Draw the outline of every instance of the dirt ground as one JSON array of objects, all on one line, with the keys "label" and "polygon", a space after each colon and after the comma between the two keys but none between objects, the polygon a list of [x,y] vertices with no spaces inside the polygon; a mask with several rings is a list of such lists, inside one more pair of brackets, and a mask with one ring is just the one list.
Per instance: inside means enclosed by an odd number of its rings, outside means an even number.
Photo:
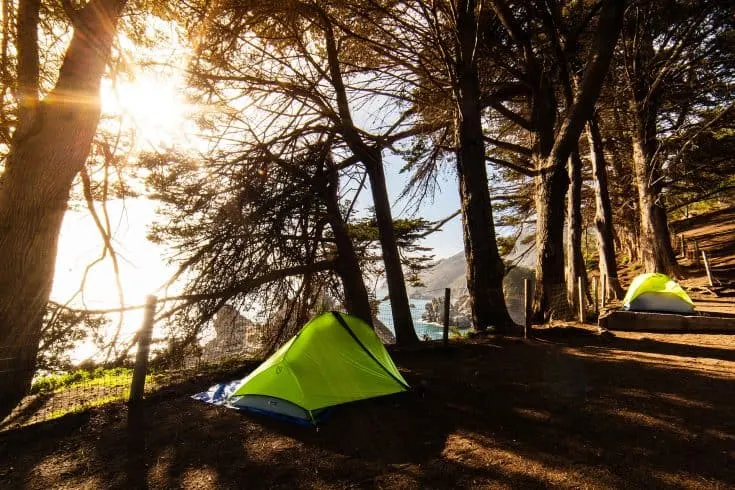
[{"label": "dirt ground", "polygon": [[[687,219],[673,224],[674,233],[684,237],[689,247],[692,247],[695,239],[700,250],[705,251],[708,256],[715,287],[710,287],[702,262],[696,263],[679,255],[679,261],[683,268],[684,276],[679,282],[685,289],[689,290],[699,310],[735,313],[735,206],[712,213]],[[675,238],[674,243],[678,242]]]},{"label": "dirt ground", "polygon": [[[735,488],[735,334],[659,334],[624,332],[598,334],[595,327],[577,325],[537,329],[533,341],[514,337],[456,341],[447,351],[437,346],[392,353],[395,361],[413,388],[412,392],[341,406],[319,430],[195,402],[189,396],[217,382],[242,377],[253,365],[233,372],[202,375],[153,393],[137,411],[119,403],[0,434],[0,489],[192,488],[203,489],[252,488],[622,488]],[[690,220],[678,232],[699,237],[700,246],[711,253],[717,278],[735,280],[735,208],[710,218]],[[683,261],[686,276],[682,281],[701,310],[735,312],[735,294],[707,292],[703,268]]]},{"label": "dirt ground", "polygon": [[341,406],[318,431],[271,419],[207,405],[190,399],[189,395],[208,386],[215,379],[199,379],[156,393],[136,415],[120,403],[0,435],[0,488],[461,488],[544,488],[550,486],[581,488],[735,488],[735,336],[719,335],[700,336],[640,334],[596,335],[593,331],[572,327],[539,330],[537,339],[484,339],[452,345],[448,351],[437,348],[393,353],[413,392]]}]

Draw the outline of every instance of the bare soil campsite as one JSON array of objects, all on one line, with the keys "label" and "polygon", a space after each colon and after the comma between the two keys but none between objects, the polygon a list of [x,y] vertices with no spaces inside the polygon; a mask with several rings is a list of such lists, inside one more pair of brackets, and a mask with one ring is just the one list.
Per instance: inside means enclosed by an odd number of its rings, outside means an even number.
[{"label": "bare soil campsite", "polygon": [[[203,373],[151,393],[140,408],[132,411],[121,402],[0,434],[0,488],[461,488],[732,488],[735,484],[735,418],[732,414],[735,379],[735,334],[676,334],[632,332],[598,333],[594,325],[560,324],[534,329],[535,339],[490,336],[453,341],[447,350],[438,343],[424,343],[420,349],[393,349],[392,356],[413,391],[342,406],[317,430],[258,415],[246,414],[192,400],[190,396],[218,381],[241,377],[255,366],[245,365],[233,370]],[[732,295],[717,297],[706,289],[701,267],[691,266],[684,282],[699,307],[735,313]],[[726,237],[708,248],[723,280],[730,277],[735,229],[729,219],[716,226],[717,236]],[[681,229],[695,236],[714,222],[709,218]]]},{"label": "bare soil campsite", "polygon": [[[571,488],[732,488],[735,484],[735,419],[732,415],[735,383],[735,334],[709,334],[622,332],[600,334],[593,325],[561,323],[534,329],[534,339],[488,336],[453,341],[447,349],[439,343],[424,343],[420,349],[393,349],[392,356],[413,391],[341,406],[316,430],[267,417],[204,404],[189,397],[218,381],[240,378],[256,366],[246,365],[230,370],[202,373],[153,392],[136,410],[117,402],[0,434],[0,488],[459,488],[545,488],[551,486]],[[732,280],[735,236],[735,207],[678,225],[680,234],[720,238],[704,241],[721,282]],[[727,289],[718,295],[708,288],[701,265],[684,263],[688,274],[683,283],[700,309],[734,313],[735,301]],[[620,275],[628,282],[635,270]]]},{"label": "bare soil campsite", "polygon": [[[733,488],[735,484],[735,418],[732,413],[735,382],[735,334],[600,332],[592,325],[559,323],[534,329],[534,339],[526,340],[517,335],[456,340],[446,349],[439,343],[424,343],[420,349],[393,349],[392,356],[413,391],[338,407],[318,430],[258,415],[242,413],[192,400],[190,396],[219,381],[241,377],[256,365],[245,365],[233,370],[204,373],[155,391],[135,411],[118,402],[27,427],[0,433],[0,488],[480,488]],[[685,263],[688,275],[683,282],[700,309],[735,313],[734,296],[725,290],[718,296],[706,287],[702,267]],[[714,227],[720,240],[708,247],[720,280],[731,279],[735,228],[727,218]],[[683,232],[695,235],[712,232],[712,217],[690,222]]]},{"label": "bare soil campsite", "polygon": [[0,13],[0,489],[527,489],[735,489],[735,0],[632,0],[258,1],[7,0]]},{"label": "bare soil campsite", "polygon": [[573,327],[556,327],[539,332],[538,340],[488,339],[453,344],[448,351],[438,348],[392,354],[415,392],[341,406],[318,431],[262,416],[247,415],[197,402],[188,396],[223,378],[221,373],[181,384],[149,397],[136,418],[120,403],[0,435],[0,487],[7,488],[412,488],[542,488],[553,486],[580,488],[732,488],[735,483],[735,418],[731,415],[735,379],[735,336],[633,335],[611,338]]}]

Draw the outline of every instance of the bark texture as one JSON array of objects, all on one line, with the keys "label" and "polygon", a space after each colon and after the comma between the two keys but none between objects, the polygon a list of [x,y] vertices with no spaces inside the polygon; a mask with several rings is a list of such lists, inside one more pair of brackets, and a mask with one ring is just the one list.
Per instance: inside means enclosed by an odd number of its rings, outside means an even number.
[{"label": "bark texture", "polygon": [[657,146],[657,140],[655,136],[655,121],[647,120],[639,116],[632,135],[632,144],[633,152],[632,159],[638,196],[639,220],[639,244],[640,257],[646,272],[660,272],[675,277],[680,276],[680,270],[671,243],[666,212],[661,193],[661,172],[655,162],[655,157]]},{"label": "bark texture", "polygon": [[508,313],[503,293],[504,264],[498,250],[488,183],[485,155],[484,137],[481,118],[480,89],[478,71],[474,51],[477,32],[476,2],[471,1],[458,2],[457,29],[459,36],[459,56],[455,68],[458,80],[458,86],[455,95],[457,99],[457,115],[455,123],[457,150],[457,171],[459,182],[465,256],[468,265],[466,276],[472,314],[473,326],[476,331],[483,331],[492,326],[500,333],[514,324]]},{"label": "bark texture", "polygon": [[75,13],[74,34],[65,55],[56,86],[35,110],[27,110],[15,133],[5,170],[0,179],[0,419],[7,415],[26,393],[33,377],[44,312],[51,291],[59,233],[73,179],[84,165],[98,124],[100,112],[99,87],[109,55],[119,16],[126,0],[94,0]]},{"label": "bark texture", "polygon": [[589,145],[595,196],[595,227],[598,241],[599,259],[599,269],[600,277],[607,276],[609,291],[613,294],[607,296],[622,299],[623,291],[618,278],[616,254],[614,238],[612,208],[609,194],[607,169],[602,138],[596,117],[592,117],[588,123],[586,133]]},{"label": "bark texture", "polygon": [[564,203],[569,181],[565,166],[557,162],[550,165],[536,177],[536,209],[537,213],[536,232],[537,261],[536,272],[536,288],[534,306],[534,321],[538,323],[548,322],[554,314],[556,318],[567,318],[571,313],[565,288],[564,245],[563,241],[565,208]]},{"label": "bark texture", "polygon": [[566,267],[567,299],[573,313],[578,311],[579,296],[577,292],[578,284],[578,278],[582,277],[585,296],[590,299],[588,292],[588,281],[585,263],[582,252],[582,214],[581,210],[582,194],[582,162],[577,149],[570,154],[568,172],[570,182],[567,200],[567,240]]}]

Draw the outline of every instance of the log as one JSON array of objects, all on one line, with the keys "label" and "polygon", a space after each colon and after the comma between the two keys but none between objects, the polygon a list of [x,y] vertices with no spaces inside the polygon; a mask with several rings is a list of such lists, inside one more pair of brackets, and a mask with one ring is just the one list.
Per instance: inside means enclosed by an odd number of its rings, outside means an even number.
[{"label": "log", "polygon": [[638,331],[647,332],[707,332],[714,333],[718,332],[729,333],[735,333],[735,314],[729,314],[717,312],[708,312],[704,311],[688,314],[662,313],[652,312],[639,312],[620,310],[616,310],[599,318],[599,327],[610,330]]}]

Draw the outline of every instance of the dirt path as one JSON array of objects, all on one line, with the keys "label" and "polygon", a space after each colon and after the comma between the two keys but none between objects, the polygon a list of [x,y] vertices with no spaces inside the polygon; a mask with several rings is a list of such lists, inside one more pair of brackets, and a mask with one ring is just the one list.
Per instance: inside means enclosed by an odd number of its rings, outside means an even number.
[{"label": "dirt path", "polygon": [[319,431],[202,404],[187,397],[213,380],[184,384],[153,396],[140,418],[129,419],[124,405],[113,405],[84,414],[0,435],[0,488],[365,488],[544,488],[551,486],[582,488],[733,488],[735,484],[735,389],[735,336],[710,336],[708,342],[691,343],[685,336],[622,335],[614,338],[601,338],[586,330],[556,328],[542,331],[540,340],[500,339],[454,345],[449,352],[436,349],[393,355],[415,392],[340,407]]}]

